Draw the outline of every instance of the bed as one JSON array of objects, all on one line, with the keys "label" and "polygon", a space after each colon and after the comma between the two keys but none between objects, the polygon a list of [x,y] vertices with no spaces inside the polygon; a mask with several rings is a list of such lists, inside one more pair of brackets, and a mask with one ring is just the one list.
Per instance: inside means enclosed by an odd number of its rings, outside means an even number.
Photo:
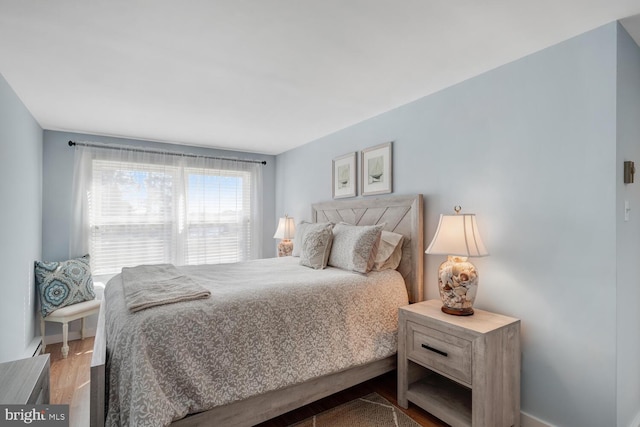
[{"label": "bed", "polygon": [[[123,312],[117,277],[100,313],[91,370],[91,425],[104,426],[105,419],[142,424],[147,418],[153,426],[156,414],[148,418],[148,413],[165,409],[171,414],[171,404],[181,396],[165,396],[168,401],[157,400],[170,389],[160,384],[169,381],[181,383],[184,388],[201,390],[176,410],[182,415],[185,410],[189,415],[172,423],[177,426],[212,425],[253,425],[394,369],[397,324],[389,328],[389,319],[379,319],[373,315],[379,312],[397,315],[397,309],[383,304],[400,305],[423,300],[423,203],[421,195],[325,202],[312,205],[312,222],[345,222],[356,225],[386,224],[384,229],[404,235],[402,258],[397,271],[384,271],[362,275],[337,269],[310,270],[311,276],[302,276],[304,269],[295,258],[258,260],[224,267],[191,266],[180,269],[211,288],[211,304],[216,304],[220,295],[233,292],[231,305],[218,305],[213,309],[205,308],[202,301],[175,304],[181,308],[190,306],[201,313],[200,320],[182,320],[169,305],[155,308],[135,317],[112,313]],[[325,320],[348,315],[360,317],[361,329],[322,332],[334,326]],[[235,322],[228,321],[243,311],[249,313],[244,336],[237,336],[231,345],[226,340]],[[108,395],[106,386],[107,346],[106,327],[110,331],[109,354],[110,375],[117,380],[121,396]],[[301,349],[288,340],[288,335],[312,334],[320,345]],[[213,324],[222,335],[202,337],[198,329],[193,329],[192,323]],[[174,329],[179,338],[164,340],[154,324],[167,324],[166,331]],[[135,340],[120,331],[135,320],[141,321]],[[259,281],[260,272],[277,268],[278,281],[266,279],[266,274]],[[158,362],[152,353],[174,354],[173,360]],[[203,354],[216,360],[215,367],[202,367]],[[288,348],[290,359],[286,363],[274,348]],[[324,348],[342,355],[334,360],[323,355]],[[319,286],[326,298],[320,299],[309,290]],[[142,408],[145,416],[130,414],[129,407]],[[284,329],[284,334],[269,338],[269,330]],[[361,308],[346,307],[346,301],[360,301]],[[305,288],[300,282],[311,282],[321,276],[321,281]],[[145,347],[132,344],[144,340],[153,342]],[[217,372],[208,383],[206,369]],[[186,378],[182,373],[193,370],[195,374]],[[382,291],[380,300],[372,299]],[[269,340],[279,340],[275,347]],[[168,346],[178,347],[173,353]]]}]

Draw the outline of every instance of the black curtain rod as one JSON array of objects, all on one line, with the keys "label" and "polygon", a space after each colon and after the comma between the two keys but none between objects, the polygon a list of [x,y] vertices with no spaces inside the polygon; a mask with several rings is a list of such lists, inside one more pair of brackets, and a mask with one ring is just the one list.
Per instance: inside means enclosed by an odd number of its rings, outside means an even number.
[{"label": "black curtain rod", "polygon": [[202,156],[186,153],[181,153],[166,151],[149,150],[127,147],[118,147],[95,143],[75,142],[70,140],[67,144],[71,147],[76,146],[95,147],[105,149],[123,150],[127,151],[148,153],[157,154],[171,155],[194,158],[200,157],[210,159],[221,160],[225,160],[249,163],[256,163],[266,165],[267,161],[252,160],[207,156]]}]

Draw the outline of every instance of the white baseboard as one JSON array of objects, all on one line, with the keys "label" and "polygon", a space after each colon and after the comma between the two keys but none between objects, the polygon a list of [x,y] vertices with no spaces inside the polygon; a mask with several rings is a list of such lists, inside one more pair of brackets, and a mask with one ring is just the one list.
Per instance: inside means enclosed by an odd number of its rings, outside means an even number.
[{"label": "white baseboard", "polygon": [[36,336],[38,337],[34,337],[28,346],[25,350],[25,353],[24,358],[27,358],[32,357],[39,354],[40,353],[41,345],[41,336]]},{"label": "white baseboard", "polygon": [[[543,421],[535,417],[525,413],[526,412],[521,412],[521,427],[554,427],[554,426]],[[635,417],[628,427],[640,427],[640,411]]]},{"label": "white baseboard", "polygon": [[[54,344],[56,343],[60,343],[63,341],[63,337],[61,333],[60,334],[46,335],[44,340],[46,345]],[[69,332],[68,337],[68,341],[76,340],[81,339],[81,331],[72,331],[74,332]],[[96,330],[95,328],[87,328],[85,331],[85,337],[91,337],[95,336]]]},{"label": "white baseboard", "polygon": [[524,412],[521,412],[521,427],[555,427],[535,417]]},{"label": "white baseboard", "polygon": [[40,355],[42,352],[42,342],[40,339],[40,342],[34,352],[32,356],[33,357]]}]

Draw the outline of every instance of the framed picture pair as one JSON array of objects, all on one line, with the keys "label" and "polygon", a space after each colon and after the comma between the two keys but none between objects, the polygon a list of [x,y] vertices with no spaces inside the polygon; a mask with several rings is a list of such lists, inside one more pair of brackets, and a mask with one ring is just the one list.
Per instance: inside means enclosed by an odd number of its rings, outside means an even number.
[{"label": "framed picture pair", "polygon": [[[361,173],[360,176],[360,194],[364,196],[389,193],[392,193],[392,143],[388,142],[361,151],[360,156]],[[333,199],[351,197],[355,197],[357,193],[357,152],[353,152],[333,159],[333,168],[332,175],[333,185]]]}]

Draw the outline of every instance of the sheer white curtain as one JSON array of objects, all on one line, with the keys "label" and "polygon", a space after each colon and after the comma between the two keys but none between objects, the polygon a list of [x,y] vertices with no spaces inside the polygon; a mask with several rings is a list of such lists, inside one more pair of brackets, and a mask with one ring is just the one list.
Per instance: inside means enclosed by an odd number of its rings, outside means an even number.
[{"label": "sheer white curtain", "polygon": [[70,256],[91,253],[93,274],[102,275],[118,273],[122,267],[142,264],[171,263],[176,265],[233,262],[261,257],[262,179],[262,166],[256,163],[118,149],[94,147],[76,147],[74,173],[74,204],[70,243]]}]

